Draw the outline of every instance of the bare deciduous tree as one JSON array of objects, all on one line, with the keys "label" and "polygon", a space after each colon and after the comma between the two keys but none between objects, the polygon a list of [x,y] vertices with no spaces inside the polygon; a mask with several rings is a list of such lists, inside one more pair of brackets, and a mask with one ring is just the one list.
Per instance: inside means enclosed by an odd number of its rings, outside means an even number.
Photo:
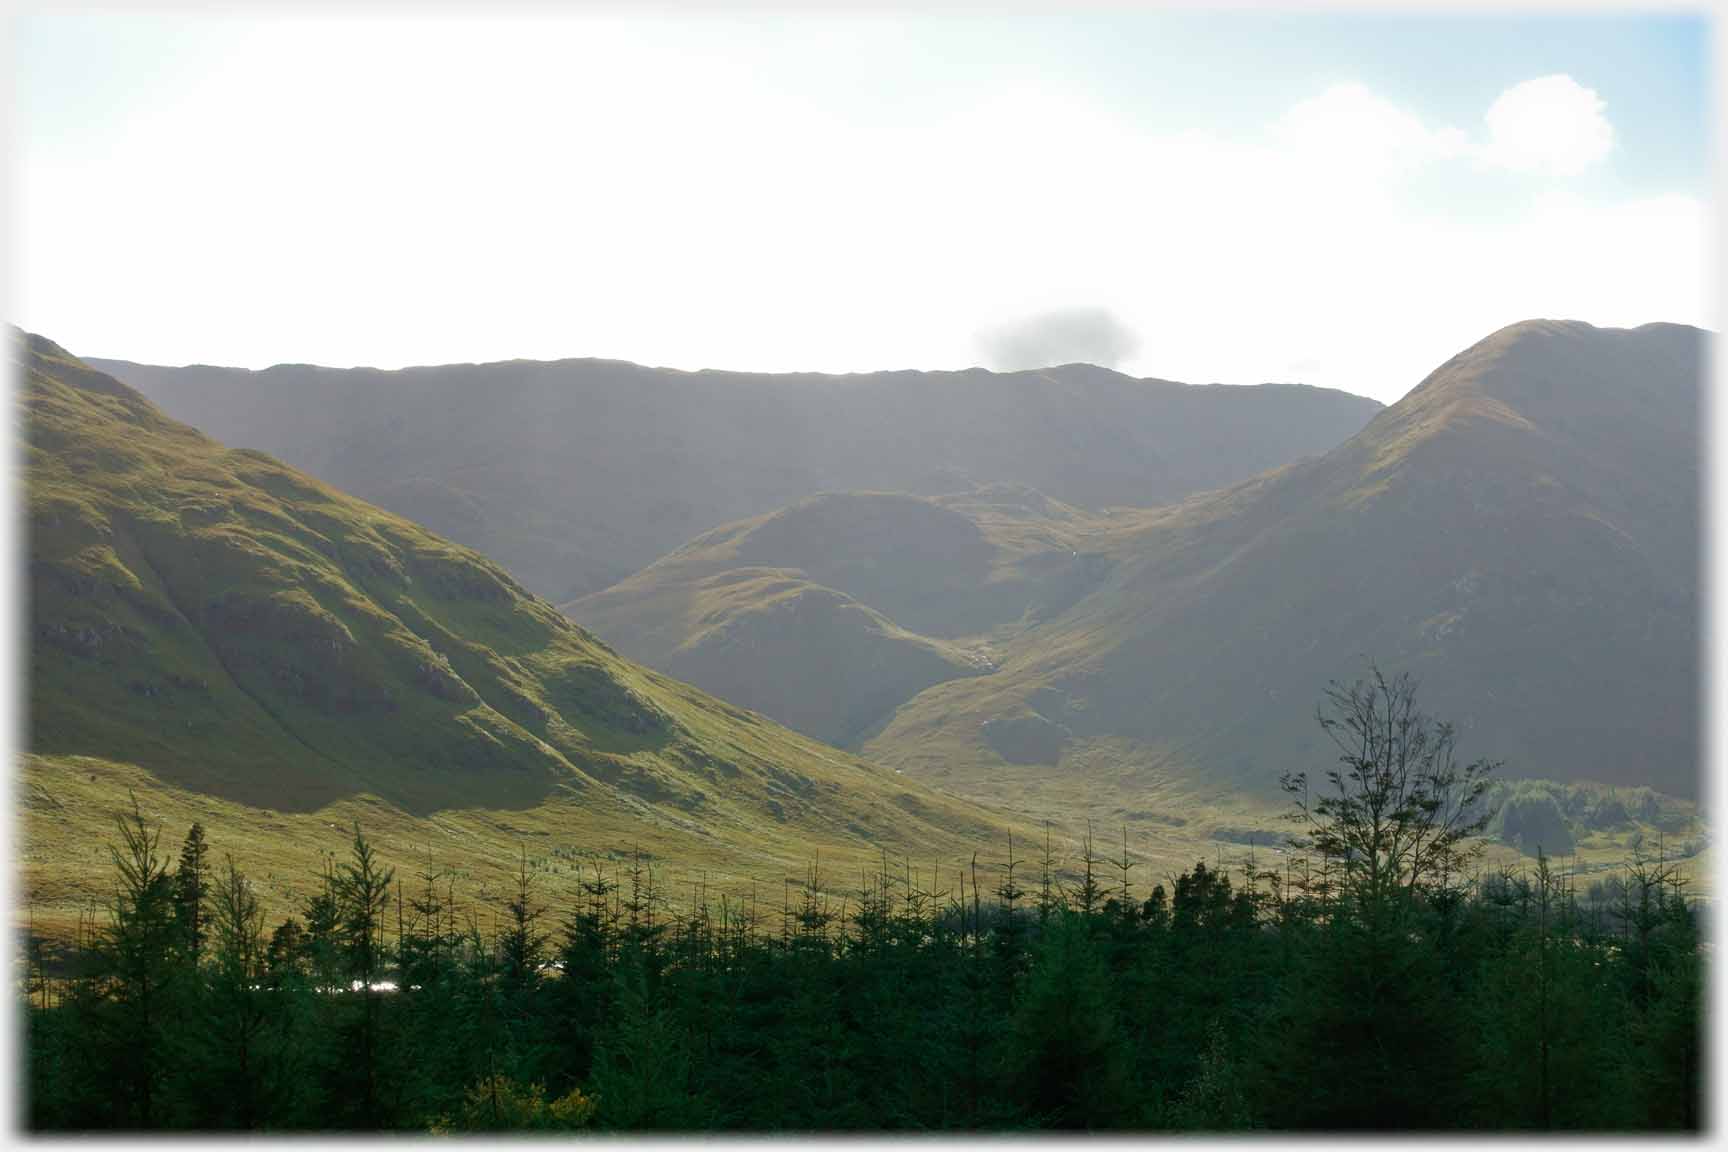
[{"label": "bare deciduous tree", "polygon": [[1406,673],[1390,679],[1371,662],[1369,679],[1348,686],[1332,683],[1319,710],[1318,721],[1339,750],[1339,766],[1326,771],[1322,788],[1311,788],[1307,772],[1288,773],[1281,782],[1295,805],[1290,817],[1307,828],[1302,844],[1341,866],[1345,893],[1372,906],[1425,889],[1448,889],[1482,847],[1469,841],[1487,823],[1480,802],[1497,763],[1481,759],[1462,765],[1457,758],[1455,729],[1417,709],[1414,680]]}]

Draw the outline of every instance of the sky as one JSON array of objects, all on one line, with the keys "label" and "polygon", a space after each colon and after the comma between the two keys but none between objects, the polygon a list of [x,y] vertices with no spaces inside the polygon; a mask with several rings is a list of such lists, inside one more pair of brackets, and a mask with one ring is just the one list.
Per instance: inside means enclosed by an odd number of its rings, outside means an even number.
[{"label": "sky", "polygon": [[778,11],[468,15],[432,8],[361,16],[35,12],[14,25],[12,296],[16,322],[81,354],[169,364],[380,366],[593,355],[681,368],[835,372],[1096,361],[1136,375],[1200,382],[1300,381],[1394,401],[1452,354],[1504,324],[1542,315],[1622,327],[1660,320],[1715,326],[1711,25],[1697,12],[1412,15],[1339,10],[1202,12],[1116,8],[1000,14],[895,10],[847,16]]}]

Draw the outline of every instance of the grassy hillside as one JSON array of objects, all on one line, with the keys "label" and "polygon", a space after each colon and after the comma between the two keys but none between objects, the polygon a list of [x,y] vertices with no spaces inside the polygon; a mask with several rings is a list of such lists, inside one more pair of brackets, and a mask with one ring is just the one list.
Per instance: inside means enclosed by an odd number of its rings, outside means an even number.
[{"label": "grassy hillside", "polygon": [[603,592],[564,605],[564,611],[636,659],[827,742],[847,745],[865,736],[898,706],[932,684],[991,671],[993,649],[1041,620],[1055,617],[1100,584],[1110,565],[1094,546],[1119,528],[1117,519],[1081,511],[1021,486],[996,485],[935,499],[900,493],[826,493],[784,509],[716,529]]},{"label": "grassy hillside", "polygon": [[37,862],[33,883],[95,883],[76,863],[100,855],[91,835],[109,826],[130,787],[163,813],[207,810],[236,846],[298,858],[342,833],[352,814],[386,826],[403,843],[469,843],[478,858],[513,859],[524,839],[620,851],[639,841],[703,865],[800,870],[808,859],[874,856],[877,851],[950,851],[1004,837],[1008,824],[992,812],[942,796],[623,659],[484,558],[252,451],[235,451],[165,416],[137,393],[36,336],[14,342],[22,368],[29,547],[29,752],[24,774],[26,858]]},{"label": "grassy hillside", "polygon": [[1354,438],[1322,457],[1137,517],[1133,532],[1111,538],[1112,572],[1100,588],[1063,615],[1004,646],[992,675],[937,684],[910,702],[864,747],[868,755],[974,796],[995,793],[1008,771],[1068,782],[1075,791],[1127,772],[1211,792],[1268,793],[1281,772],[1327,762],[1313,710],[1326,681],[1361,676],[1365,657],[1418,677],[1422,705],[1458,726],[1463,754],[1501,759],[1514,775],[1650,786],[1683,798],[1699,794],[1699,436],[1703,332],[1670,324],[1620,330],[1536,320],[1499,331],[1451,360]]},{"label": "grassy hillside", "polygon": [[561,601],[599,590],[718,525],[767,513],[823,491],[899,491],[935,495],[1000,481],[1030,485],[1061,501],[1089,508],[1159,504],[1327,450],[1359,430],[1380,407],[1373,400],[1295,385],[1193,387],[1074,365],[1033,372],[886,372],[846,375],[679,372],[612,361],[570,360],[376,370],[280,365],[260,372],[210,367],[162,368],[115,361],[94,362],[180,418],[235,446],[255,448],[492,557],[533,592]]}]

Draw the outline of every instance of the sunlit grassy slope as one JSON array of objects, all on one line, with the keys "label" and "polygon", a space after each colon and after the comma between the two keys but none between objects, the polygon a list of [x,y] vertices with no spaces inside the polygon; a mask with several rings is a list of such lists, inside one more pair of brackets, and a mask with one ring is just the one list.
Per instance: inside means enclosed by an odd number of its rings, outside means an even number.
[{"label": "sunlit grassy slope", "polygon": [[[489,918],[526,859],[537,900],[558,915],[582,899],[576,885],[597,867],[617,876],[640,847],[673,907],[687,907],[696,899],[756,900],[757,912],[772,926],[786,896],[786,883],[802,884],[814,865],[837,908],[859,886],[859,870],[879,868],[882,850],[853,840],[776,835],[773,826],[728,829],[724,838],[690,822],[659,818],[613,796],[591,803],[566,796],[523,810],[451,809],[420,817],[366,795],[340,800],[312,812],[287,812],[246,805],[171,786],[135,765],[85,757],[25,756],[17,793],[22,824],[17,842],[22,907],[16,913],[49,939],[67,940],[82,915],[102,920],[115,877],[107,846],[115,840],[114,822],[135,796],[169,856],[194,820],[202,824],[218,857],[231,854],[256,885],[271,923],[296,912],[316,888],[326,859],[344,859],[356,820],[408,886],[432,870],[446,873],[461,904]],[[1096,855],[1119,860],[1121,828],[1129,828],[1130,882],[1141,892],[1202,860],[1241,875],[1243,868],[1276,869],[1297,855],[1274,840],[1292,829],[1274,809],[1256,806],[1219,807],[1156,788],[1142,793],[1144,809],[1121,811],[1106,803],[1089,808],[1072,789],[1054,799],[1054,807],[1068,815],[1051,829],[1052,853],[1063,879],[1072,882],[1079,867],[1087,815],[1094,817]],[[1599,830],[1575,827],[1575,850],[1557,858],[1556,867],[1580,869],[1582,886],[1624,864],[1637,849],[1677,858],[1695,891],[1710,892],[1710,855],[1690,804],[1665,799],[1655,817]],[[1007,838],[958,834],[918,846],[901,842],[894,867],[913,866],[921,886],[951,892],[975,849],[986,886],[998,880],[1008,859]],[[1021,829],[1015,848],[1021,877],[1035,874],[1043,850],[1042,829]],[[1533,860],[1491,836],[1481,866],[1529,869]],[[1049,801],[1029,779],[1028,806]]]},{"label": "sunlit grassy slope", "polygon": [[637,842],[691,865],[797,872],[818,854],[837,863],[879,852],[952,852],[1005,837],[1006,821],[989,810],[941,795],[622,659],[482,557],[254,452],[234,451],[163,415],[139,395],[36,336],[14,341],[22,369],[29,546],[29,762],[25,769],[25,850],[35,891],[93,891],[94,875],[73,864],[100,860],[97,829],[109,829],[129,787],[165,818],[207,811],[231,847],[284,874],[336,840],[357,813],[403,849],[425,841],[476,860],[513,860],[523,844],[621,852]]},{"label": "sunlit grassy slope", "polygon": [[938,828],[945,806],[924,790],[907,787],[883,817],[911,833],[873,842],[861,836],[786,825],[774,820],[708,825],[613,794],[591,797],[562,794],[526,809],[464,807],[417,815],[363,793],[310,811],[294,812],[244,804],[170,785],[138,766],[87,757],[25,756],[19,778],[20,921],[28,917],[44,935],[64,939],[83,913],[101,919],[116,876],[107,847],[116,841],[115,822],[135,795],[148,822],[161,830],[161,851],[171,858],[192,822],[202,822],[218,860],[228,853],[257,884],[271,922],[296,911],[315,890],[326,857],[346,858],[355,820],[406,883],[419,873],[442,871],[454,880],[461,903],[486,902],[512,885],[524,856],[534,879],[536,901],[559,917],[580,899],[576,884],[598,865],[614,877],[639,848],[671,903],[689,905],[692,884],[705,885],[711,898],[759,896],[763,911],[779,909],[786,880],[801,882],[813,865],[834,892],[856,887],[860,869],[877,867],[884,851],[898,862],[913,856],[926,875],[935,862],[952,871],[976,849],[1000,857],[1006,835],[985,835],[976,827]]}]

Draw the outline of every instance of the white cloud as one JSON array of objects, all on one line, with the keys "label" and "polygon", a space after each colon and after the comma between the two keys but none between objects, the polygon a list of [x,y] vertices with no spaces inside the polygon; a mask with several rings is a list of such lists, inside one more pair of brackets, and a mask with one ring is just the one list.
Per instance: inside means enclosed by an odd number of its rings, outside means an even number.
[{"label": "white cloud", "polygon": [[1604,160],[1614,144],[1614,130],[1604,113],[1605,104],[1598,94],[1565,74],[1557,74],[1525,81],[1505,90],[1488,110],[1486,118],[1489,140],[1484,154],[1490,161],[1515,170],[1545,172],[1563,176],[1575,175]]},{"label": "white cloud", "polygon": [[[880,118],[858,107],[798,98],[705,45],[697,25],[669,24],[683,39],[653,40],[637,25],[582,22],[578,39],[559,29],[346,25],[327,52],[317,29],[291,23],[232,55],[203,89],[135,116],[118,146],[22,157],[21,284],[25,324],[77,351],[161,362],[399,364],[595,355],[687,368],[848,371],[975,364],[977,336],[1018,318],[1080,307],[1103,310],[1141,338],[1122,370],[1198,382],[1297,379],[1394,400],[1446,357],[1501,325],[1537,315],[1613,324],[1708,320],[1705,202],[1685,194],[1635,200],[1525,188],[1471,159],[1515,139],[1509,89],[1485,132],[1465,133],[1357,83],[1327,87],[1247,133],[1150,133],[1122,107],[1043,77],[941,99],[916,91],[920,115]],[[318,84],[304,83],[304,60],[322,61]]]},{"label": "white cloud", "polygon": [[1407,171],[1434,161],[1461,155],[1467,148],[1467,137],[1461,130],[1445,126],[1432,127],[1357,82],[1334,85],[1319,95],[1298,103],[1277,122],[1272,135],[1281,151],[1357,172],[1363,169],[1379,172]]}]

